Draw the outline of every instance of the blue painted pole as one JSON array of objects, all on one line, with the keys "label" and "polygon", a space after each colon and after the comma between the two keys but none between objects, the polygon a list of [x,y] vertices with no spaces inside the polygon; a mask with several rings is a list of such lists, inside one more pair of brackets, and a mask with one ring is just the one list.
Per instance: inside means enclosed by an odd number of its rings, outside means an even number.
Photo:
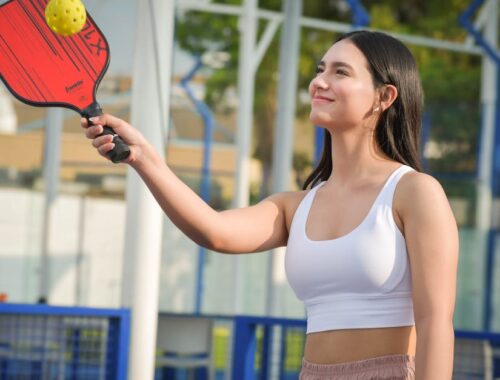
[{"label": "blue painted pole", "polygon": [[[210,200],[211,168],[212,144],[215,124],[213,114],[207,105],[203,102],[196,98],[189,84],[196,73],[203,65],[200,57],[197,57],[195,64],[188,74],[181,79],[180,84],[185,91],[188,97],[192,102],[203,121],[204,129],[204,139],[203,160],[201,173],[200,190],[200,196],[207,204]],[[198,252],[198,261],[196,273],[195,306],[194,312],[197,314],[201,313],[203,290],[203,274],[206,256],[206,249],[199,245]]]},{"label": "blue painted pole", "polygon": [[[500,97],[497,95],[496,104],[495,130],[494,141],[493,153],[492,174],[492,195],[495,197],[500,197]],[[497,75],[497,94],[500,94],[500,75]],[[498,225],[497,228],[500,228]]]},{"label": "blue painted pole", "polygon": [[357,0],[347,0],[347,2],[350,7],[353,14],[352,17],[352,21],[353,27],[357,28],[366,26],[368,25],[370,21],[370,17],[369,15],[361,3]]},{"label": "blue painted pole", "polygon": [[285,380],[288,378],[288,374],[286,372],[286,359],[288,347],[287,344],[287,337],[289,329],[290,328],[285,326],[281,328],[280,346],[279,344],[280,354],[280,369],[279,380]]},{"label": "blue painted pole", "polygon": [[[495,104],[487,103],[483,104],[482,117],[481,146],[480,155],[484,150],[484,155],[478,167],[478,177],[480,181],[487,181],[488,191],[488,197],[494,198],[498,172],[495,167],[495,161],[497,156],[494,143],[491,147],[489,143],[491,138],[495,141],[500,127],[498,90],[499,85],[497,72],[500,65],[500,55],[495,45],[498,37],[496,14],[497,10],[496,3],[491,3],[494,10],[489,10],[490,18],[484,29],[484,36],[473,24],[470,19],[483,4],[485,0],[474,0],[469,6],[459,17],[458,22],[474,38],[476,43],[481,47],[489,58],[496,64],[495,68],[488,66],[491,77],[485,86],[490,91],[491,81],[496,75],[496,81],[494,85],[494,94],[487,92],[486,99]],[[487,245],[485,263],[485,285],[483,312],[483,329],[487,331],[491,330],[493,306],[493,274],[495,262],[495,254],[496,232],[491,223],[489,216],[487,221],[481,221],[487,228]],[[491,204],[481,208],[486,213],[490,212]],[[491,115],[493,105],[495,107],[494,116]],[[478,199],[480,206],[485,202]],[[482,145],[488,141],[487,147]],[[494,117],[490,122],[489,117]],[[489,138],[484,138],[487,133]],[[484,95],[481,100],[485,101]],[[490,127],[493,122],[493,129]],[[485,193],[483,189],[481,194]]]},{"label": "blue painted pole", "polygon": [[325,133],[322,127],[315,126],[314,143],[315,141],[314,150],[314,166],[317,166],[321,158],[322,153],[323,149],[324,137]]},{"label": "blue painted pole", "polygon": [[[488,234],[487,241],[487,253],[485,265],[485,301],[483,319],[483,325],[486,331],[492,331],[493,309],[495,295],[494,276],[496,262],[496,248],[497,236],[500,230],[499,226],[492,226]],[[499,182],[500,170],[500,100],[497,96],[496,103],[495,122],[494,145],[491,172],[491,195],[494,199],[500,196]],[[500,87],[500,79],[497,75],[497,94]]]},{"label": "blue painted pole", "polygon": [[[357,28],[361,27],[366,26],[370,23],[370,17],[368,13],[361,3],[357,0],[346,0],[351,9],[352,13],[352,22],[353,28]],[[322,128],[315,126],[314,143],[314,161],[313,159],[314,166],[317,166],[321,157],[323,145],[324,136],[324,132]]]},{"label": "blue painted pole", "polygon": [[422,165],[424,171],[427,172],[429,171],[429,166],[427,158],[425,156],[425,148],[430,139],[431,125],[431,117],[428,111],[423,114],[422,124],[420,153]]},{"label": "blue painted pole", "polygon": [[109,326],[114,326],[118,325],[117,330],[118,345],[118,349],[116,353],[116,380],[127,380],[128,358],[129,347],[130,341],[130,327],[131,319],[130,310],[126,309],[118,309],[119,318],[109,319],[113,322]]},{"label": "blue painted pole", "polygon": [[273,326],[269,325],[264,325],[263,328],[262,347],[261,364],[259,380],[267,380],[269,377],[270,364],[270,360],[272,356],[272,352],[271,347],[273,340]]},{"label": "blue painted pole", "polygon": [[237,316],[234,318],[233,337],[233,343],[232,372],[231,379],[254,380],[255,376],[254,366],[256,349],[256,328],[257,324],[253,321],[251,317]]},{"label": "blue painted pole", "polygon": [[498,51],[489,44],[479,31],[475,27],[470,20],[471,17],[484,2],[484,0],[474,0],[471,4],[459,17],[459,23],[468,33],[474,37],[475,41],[487,54],[487,55],[497,63],[497,65],[500,64],[500,55]]}]

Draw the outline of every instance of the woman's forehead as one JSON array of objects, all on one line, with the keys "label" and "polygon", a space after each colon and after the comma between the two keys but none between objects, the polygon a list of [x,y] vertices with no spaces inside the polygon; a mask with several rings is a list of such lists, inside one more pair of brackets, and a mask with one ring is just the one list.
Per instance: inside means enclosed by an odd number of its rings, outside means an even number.
[{"label": "woman's forehead", "polygon": [[354,43],[347,39],[345,39],[337,42],[332,45],[327,51],[323,57],[322,60],[326,65],[336,62],[346,63],[355,68],[360,67],[368,69],[368,64],[366,59],[362,52],[356,47]]}]

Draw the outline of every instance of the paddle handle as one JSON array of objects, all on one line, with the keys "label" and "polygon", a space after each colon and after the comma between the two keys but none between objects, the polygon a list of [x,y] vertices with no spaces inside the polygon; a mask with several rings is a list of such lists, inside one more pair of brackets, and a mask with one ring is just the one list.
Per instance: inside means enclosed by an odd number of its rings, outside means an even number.
[{"label": "paddle handle", "polygon": [[[130,154],[130,149],[128,145],[119,137],[111,127],[105,126],[103,127],[104,131],[101,135],[113,135],[113,142],[115,146],[112,150],[107,153],[108,158],[114,163],[118,163],[121,161],[126,159]],[[93,117],[99,116],[103,114],[102,110],[100,106],[96,101],[89,106],[84,109],[81,113],[83,117],[87,119],[90,126],[92,123],[89,119]]]}]

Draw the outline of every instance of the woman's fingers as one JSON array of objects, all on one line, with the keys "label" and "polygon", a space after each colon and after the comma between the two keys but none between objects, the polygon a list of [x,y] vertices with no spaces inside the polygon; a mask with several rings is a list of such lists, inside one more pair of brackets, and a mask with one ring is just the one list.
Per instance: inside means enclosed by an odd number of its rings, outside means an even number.
[{"label": "woman's fingers", "polygon": [[117,132],[121,129],[126,125],[126,124],[127,123],[120,119],[108,114],[104,114],[99,116],[90,118],[90,121],[95,125],[105,125],[113,129]]},{"label": "woman's fingers", "polygon": [[[112,128],[116,134],[118,134],[125,143],[133,150],[133,146],[140,144],[144,141],[141,135],[137,132],[125,121],[108,114],[104,114],[96,117],[92,117],[88,121],[85,117],[81,119],[81,125],[85,132],[85,136],[92,141],[92,146],[98,150],[99,154],[109,159],[106,154],[114,148],[113,136],[109,134],[103,135],[104,130],[104,126]],[[137,158],[133,152],[126,161],[125,159],[124,162],[130,162]]]},{"label": "woman's fingers", "polygon": [[107,156],[107,153],[112,150],[115,146],[115,144],[113,143],[106,143],[106,144],[99,146],[97,149],[100,155],[109,159]]},{"label": "woman's fingers", "polygon": [[113,141],[113,136],[111,135],[102,135],[93,139],[92,144],[95,148],[100,148],[102,145],[112,143]]},{"label": "woman's fingers", "polygon": [[85,130],[85,136],[89,139],[94,139],[103,133],[103,129],[102,125],[98,124],[91,124],[90,126],[86,118],[81,118],[81,125]]},{"label": "woman's fingers", "polygon": [[90,118],[90,123],[84,118],[81,119],[81,124],[84,129],[86,129],[86,137],[93,139],[103,132],[102,126],[106,126],[112,128],[119,136],[121,131],[127,133],[130,129],[129,124],[122,120],[111,115],[107,114],[102,115]]},{"label": "woman's fingers", "polygon": [[86,137],[90,139],[94,139],[101,135],[103,132],[103,127],[99,125],[95,125],[87,128],[85,132]]}]

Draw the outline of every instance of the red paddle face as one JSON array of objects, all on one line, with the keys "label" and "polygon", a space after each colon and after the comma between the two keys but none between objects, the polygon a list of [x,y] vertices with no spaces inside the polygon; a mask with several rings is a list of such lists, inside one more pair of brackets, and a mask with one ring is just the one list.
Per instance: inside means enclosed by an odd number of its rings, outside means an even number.
[{"label": "red paddle face", "polygon": [[0,6],[0,77],[15,96],[20,100],[31,105],[40,106],[59,106],[71,108],[80,113],[95,100],[96,89],[109,64],[109,49],[106,39],[88,14],[83,30],[70,37],[65,37],[55,34],[46,23],[44,11],[48,0],[12,0]]}]

